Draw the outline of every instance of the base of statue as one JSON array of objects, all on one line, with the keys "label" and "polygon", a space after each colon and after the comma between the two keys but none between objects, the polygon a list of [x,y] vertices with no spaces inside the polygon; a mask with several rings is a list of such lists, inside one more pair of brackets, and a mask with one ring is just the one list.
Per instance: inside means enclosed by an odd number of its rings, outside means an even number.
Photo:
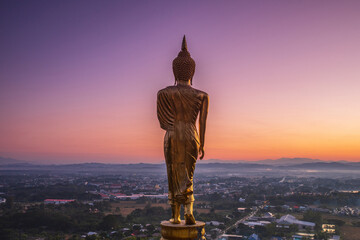
[{"label": "base of statue", "polygon": [[196,224],[192,225],[186,225],[184,220],[182,220],[180,224],[173,224],[168,221],[162,221],[161,224],[161,233],[162,237],[161,240],[193,240],[197,239],[202,240],[206,240],[205,235],[205,223],[200,221],[196,221]]}]

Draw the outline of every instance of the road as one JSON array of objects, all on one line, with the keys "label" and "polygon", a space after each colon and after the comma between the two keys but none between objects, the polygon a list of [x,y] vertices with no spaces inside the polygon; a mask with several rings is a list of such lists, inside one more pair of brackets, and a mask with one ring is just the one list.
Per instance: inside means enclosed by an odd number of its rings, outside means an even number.
[{"label": "road", "polygon": [[232,225],[227,228],[218,235],[221,236],[222,234],[226,234],[227,231],[233,227],[236,227],[238,224],[243,223],[249,218],[253,217],[258,211],[264,207],[265,206],[260,206],[255,210],[251,212],[251,213],[237,221]]}]

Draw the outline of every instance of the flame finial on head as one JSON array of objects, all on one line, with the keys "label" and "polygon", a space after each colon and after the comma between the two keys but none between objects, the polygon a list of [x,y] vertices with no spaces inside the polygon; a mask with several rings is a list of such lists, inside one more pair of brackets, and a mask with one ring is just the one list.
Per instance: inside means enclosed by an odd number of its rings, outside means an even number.
[{"label": "flame finial on head", "polygon": [[184,35],[182,43],[182,49],[181,47],[182,51],[188,51],[187,48],[186,36]]}]

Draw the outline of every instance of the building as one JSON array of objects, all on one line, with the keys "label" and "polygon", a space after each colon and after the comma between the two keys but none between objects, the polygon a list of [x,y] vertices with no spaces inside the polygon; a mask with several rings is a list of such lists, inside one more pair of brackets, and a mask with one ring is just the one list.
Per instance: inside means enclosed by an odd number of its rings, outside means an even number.
[{"label": "building", "polygon": [[335,225],[331,224],[322,224],[322,231],[328,233],[335,233]]},{"label": "building", "polygon": [[103,199],[110,199],[110,196],[106,194],[102,193],[98,193],[101,197]]},{"label": "building", "polygon": [[300,232],[296,233],[294,236],[293,234],[291,239],[294,240],[300,240],[307,239],[314,240],[315,234],[311,233],[303,233]]},{"label": "building", "polygon": [[215,226],[219,226],[225,224],[222,222],[214,221],[213,221],[206,222],[206,225]]},{"label": "building", "polygon": [[249,240],[260,240],[260,239],[257,234],[253,233],[255,234],[250,235],[248,239]]},{"label": "building", "polygon": [[264,213],[261,217],[261,220],[265,221],[274,222],[276,221],[276,217],[270,212],[268,212]]},{"label": "building", "polygon": [[238,208],[237,211],[241,213],[244,213],[246,210],[246,208]]},{"label": "building", "polygon": [[248,238],[242,235],[225,234],[224,234],[222,235],[217,239],[220,240],[241,240],[246,239]]},{"label": "building", "polygon": [[76,201],[73,199],[45,199],[44,202],[46,204],[64,204]]},{"label": "building", "polygon": [[271,223],[272,222],[266,221],[261,221],[253,222],[249,221],[251,222],[244,222],[244,224],[250,227],[254,228],[256,226],[265,226]]},{"label": "building", "polygon": [[315,224],[315,223],[304,221],[297,220],[294,216],[288,214],[283,216],[278,220],[277,221],[278,225],[276,226],[281,227],[286,226],[294,224],[298,226],[299,230],[307,229],[312,230],[314,230]]}]

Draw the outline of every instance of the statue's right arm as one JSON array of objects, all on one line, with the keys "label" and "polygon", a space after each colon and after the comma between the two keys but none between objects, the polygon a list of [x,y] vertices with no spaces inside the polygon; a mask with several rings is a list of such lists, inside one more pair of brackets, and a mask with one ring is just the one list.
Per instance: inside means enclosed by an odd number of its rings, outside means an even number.
[{"label": "statue's right arm", "polygon": [[172,114],[170,110],[170,108],[167,101],[165,100],[166,98],[166,94],[161,90],[160,90],[157,95],[157,115],[160,125],[161,128],[165,130],[169,129],[168,128],[171,124]]},{"label": "statue's right arm", "polygon": [[200,147],[199,151],[200,155],[200,159],[203,159],[204,155],[204,145],[205,137],[206,123],[208,111],[209,98],[207,94],[204,94],[201,108],[200,113],[199,122],[200,140]]}]

